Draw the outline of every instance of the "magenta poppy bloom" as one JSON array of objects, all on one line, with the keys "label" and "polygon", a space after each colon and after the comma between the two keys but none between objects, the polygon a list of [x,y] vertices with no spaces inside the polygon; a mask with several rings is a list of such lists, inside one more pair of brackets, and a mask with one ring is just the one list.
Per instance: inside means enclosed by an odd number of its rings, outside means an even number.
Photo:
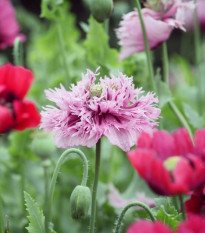
[{"label": "magenta poppy bloom", "polygon": [[[142,12],[147,34],[149,46],[150,49],[153,49],[168,39],[170,35],[174,28],[179,28],[184,30],[184,12],[188,9],[193,8],[193,1],[185,2],[178,0],[172,0],[170,1],[164,1],[158,2],[154,1],[154,5],[150,0],[147,4],[147,8],[142,9]],[[139,16],[137,10],[124,15],[123,19],[120,23],[120,27],[116,30],[116,34],[119,40],[119,45],[122,46],[122,50],[119,56],[119,61],[137,52],[145,51],[143,35],[140,21]]]},{"label": "magenta poppy bloom", "polygon": [[201,158],[197,155],[193,154],[194,148],[188,133],[185,129],[182,128],[177,130],[171,135],[167,132],[163,130],[159,130],[154,132],[152,136],[146,133],[142,133],[138,139],[137,146],[137,150],[130,151],[127,155],[131,163],[136,170],[139,174],[148,184],[153,191],[161,195],[175,195],[188,192],[198,188],[205,183],[205,164]]},{"label": "magenta poppy bloom", "polygon": [[186,212],[189,214],[198,214],[204,216],[205,216],[205,188],[203,187],[198,190],[195,190],[192,194],[190,199],[185,202]]},{"label": "magenta poppy bloom", "polygon": [[33,128],[37,127],[40,122],[40,116],[35,105],[32,101],[25,99],[24,98],[28,91],[33,80],[33,75],[31,71],[20,66],[14,66],[10,64],[7,64],[0,67],[0,134],[5,133],[12,129],[19,130],[23,130],[27,128]]},{"label": "magenta poppy bloom", "polygon": [[164,223],[158,221],[154,222],[153,223],[146,220],[141,220],[139,221],[134,223],[127,229],[126,233],[173,233],[171,229],[167,226],[163,224]]},{"label": "magenta poppy bloom", "polygon": [[[201,27],[204,28],[205,28],[205,13],[204,15],[205,9],[205,1],[203,0],[197,0],[196,4],[197,10],[198,19]],[[186,23],[185,24],[187,28],[193,28],[194,24],[193,13],[193,11],[189,10],[190,11],[186,11],[185,18]]]},{"label": "magenta poppy bloom", "polygon": [[141,220],[130,225],[126,232],[127,233],[175,233],[205,233],[205,219],[199,216],[195,215],[189,215],[187,220],[185,221],[180,223],[176,230],[177,231],[173,231],[167,226],[161,222],[158,221],[154,222],[150,222],[146,220]]},{"label": "magenta poppy bloom", "polygon": [[9,0],[0,0],[0,49],[3,49],[9,46],[13,45],[14,41],[16,37],[20,37],[20,38],[22,42],[25,41],[25,37],[24,35],[19,33],[20,29],[15,17],[15,11],[12,5]]},{"label": "magenta poppy bloom", "polygon": [[155,106],[158,100],[153,93],[149,93],[143,96],[141,88],[137,89],[134,88],[133,79],[126,76],[121,73],[116,78],[115,76],[100,78],[98,83],[95,83],[96,78],[96,74],[88,70],[86,75],[83,75],[82,81],[78,82],[77,85],[72,84],[71,91],[67,91],[62,85],[54,90],[46,90],[46,95],[49,100],[56,103],[57,107],[47,106],[42,113],[42,120],[41,127],[45,130],[53,133],[57,146],[63,148],[67,148],[80,145],[89,147],[93,147],[103,135],[107,136],[111,144],[116,145],[125,151],[129,151],[130,147],[134,145],[140,132],[144,131],[152,131],[157,124],[155,121],[159,116],[161,110]]}]

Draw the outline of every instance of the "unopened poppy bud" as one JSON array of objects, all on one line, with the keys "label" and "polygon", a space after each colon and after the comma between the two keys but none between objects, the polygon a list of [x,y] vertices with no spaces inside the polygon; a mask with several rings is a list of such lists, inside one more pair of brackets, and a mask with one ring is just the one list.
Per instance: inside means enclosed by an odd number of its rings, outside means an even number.
[{"label": "unopened poppy bud", "polygon": [[54,141],[52,137],[48,135],[43,134],[39,134],[39,136],[34,138],[31,147],[32,149],[36,155],[44,159],[50,157],[51,154],[55,151],[56,147],[54,143]]},{"label": "unopened poppy bud", "polygon": [[105,19],[109,18],[113,10],[113,0],[90,0],[90,7],[92,14],[97,21],[100,22],[104,22]]},{"label": "unopened poppy bud", "polygon": [[71,214],[72,218],[78,220],[83,218],[86,217],[87,214],[90,207],[91,199],[91,193],[89,188],[85,186],[79,185],[77,186],[76,186],[71,195],[70,200],[70,204]]},{"label": "unopened poppy bud", "polygon": [[172,172],[175,168],[177,164],[180,159],[180,157],[178,156],[173,156],[169,158],[164,161],[164,165],[166,169],[170,172]]}]

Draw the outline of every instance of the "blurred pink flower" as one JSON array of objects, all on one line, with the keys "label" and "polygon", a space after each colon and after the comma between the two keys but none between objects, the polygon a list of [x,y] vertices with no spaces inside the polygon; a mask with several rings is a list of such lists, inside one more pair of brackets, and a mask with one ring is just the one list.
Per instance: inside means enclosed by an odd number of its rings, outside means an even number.
[{"label": "blurred pink flower", "polygon": [[[205,0],[197,0],[196,4],[197,10],[198,19],[201,27],[205,28]],[[185,24],[187,28],[193,28],[194,25],[193,12],[192,10],[188,10],[190,11],[186,11],[186,24]]]},{"label": "blurred pink flower", "polygon": [[[147,5],[149,8],[142,9],[142,12],[147,34],[149,46],[150,49],[153,49],[169,38],[171,33],[174,28],[180,28],[181,30],[185,30],[184,25],[185,22],[184,15],[185,10],[189,9],[193,9],[194,5],[192,1],[186,2],[181,1],[183,0],[170,0],[168,1],[161,1],[159,5],[151,5],[151,1],[148,1]],[[145,50],[144,43],[143,35],[140,21],[137,9],[123,16],[123,19],[120,23],[120,27],[116,30],[116,34],[119,40],[119,45],[122,45],[122,50],[119,56],[119,61],[137,52],[141,52]]]},{"label": "blurred pink flower", "polygon": [[124,199],[116,188],[113,184],[109,184],[108,187],[109,193],[108,191],[107,197],[110,205],[114,207],[115,208],[123,208],[130,203],[133,202],[137,201],[142,202],[151,207],[153,207],[155,206],[155,202],[154,198],[150,198],[145,195],[145,193],[141,192],[137,192],[133,198],[129,199]]},{"label": "blurred pink flower", "polygon": [[153,93],[149,93],[145,96],[140,95],[143,93],[142,88],[134,89],[133,78],[129,78],[121,73],[116,78],[115,76],[100,78],[98,83],[95,85],[96,74],[88,70],[86,75],[83,75],[82,80],[75,85],[71,84],[71,91],[67,91],[62,85],[54,90],[49,90],[45,91],[47,98],[51,101],[55,102],[58,107],[48,106],[42,112],[42,122],[41,126],[44,130],[53,132],[57,147],[66,148],[80,145],[90,147],[94,146],[103,135],[107,136],[111,144],[116,145],[125,151],[129,151],[131,146],[135,144],[138,134],[143,131],[151,131],[158,123],[154,121],[159,117],[160,109],[155,106],[158,100]]},{"label": "blurred pink flower", "polygon": [[15,15],[15,11],[12,5],[9,0],[0,0],[0,49],[3,49],[9,46],[13,45],[14,41],[16,37],[20,37],[20,38],[22,42],[25,41],[25,37],[24,35],[19,33],[20,28],[19,27],[18,23],[16,20]]}]

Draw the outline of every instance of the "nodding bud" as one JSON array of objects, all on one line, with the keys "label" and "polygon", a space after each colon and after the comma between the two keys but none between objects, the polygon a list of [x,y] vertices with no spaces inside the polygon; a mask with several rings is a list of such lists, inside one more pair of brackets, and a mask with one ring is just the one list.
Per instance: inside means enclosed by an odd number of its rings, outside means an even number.
[{"label": "nodding bud", "polygon": [[76,186],[71,195],[70,199],[70,203],[71,215],[73,219],[78,220],[85,218],[87,214],[90,207],[91,201],[91,193],[89,188],[85,186],[79,185],[77,186]]},{"label": "nodding bud", "polygon": [[113,9],[113,0],[90,0],[90,8],[93,16],[97,21],[101,23],[105,21],[105,19],[109,18],[111,16]]},{"label": "nodding bud", "polygon": [[32,143],[31,147],[34,153],[41,158],[44,159],[48,158],[56,149],[56,147],[54,141],[52,137],[46,134],[40,134],[35,136],[38,136],[34,138]]}]

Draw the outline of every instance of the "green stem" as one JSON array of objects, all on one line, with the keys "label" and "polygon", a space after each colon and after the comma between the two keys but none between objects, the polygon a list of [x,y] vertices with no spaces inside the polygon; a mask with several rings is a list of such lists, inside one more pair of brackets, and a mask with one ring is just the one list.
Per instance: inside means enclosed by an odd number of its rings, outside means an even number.
[{"label": "green stem", "polygon": [[151,82],[153,91],[156,92],[157,92],[157,89],[156,84],[154,78],[154,72],[151,58],[151,54],[150,52],[148,40],[147,36],[144,22],[141,10],[141,8],[139,0],[136,0],[137,7],[140,20],[142,30],[143,34],[144,43],[147,59],[148,66],[150,77]]},{"label": "green stem", "polygon": [[[168,103],[170,107],[183,126],[186,128],[193,142],[193,135],[190,127],[188,123],[183,115],[175,104],[171,99]],[[166,43],[164,42],[162,47],[163,57],[163,68],[164,80],[165,82],[168,86],[169,88],[169,79],[168,81],[169,70],[168,55]]]},{"label": "green stem", "polygon": [[120,215],[117,220],[116,226],[114,230],[114,233],[120,233],[120,229],[122,224],[122,221],[128,209],[135,206],[139,206],[143,208],[149,215],[152,221],[155,221],[155,217],[154,217],[150,208],[145,204],[141,202],[135,201],[137,202],[133,202],[124,207]]},{"label": "green stem", "polygon": [[14,42],[13,52],[14,62],[15,65],[23,65],[23,51],[21,42],[19,37],[17,37]]},{"label": "green stem", "polygon": [[162,55],[163,63],[163,71],[164,81],[169,87],[169,67],[168,58],[167,45],[165,41],[162,45],[162,51],[163,57]]},{"label": "green stem", "polygon": [[100,153],[101,145],[101,141],[100,138],[96,145],[96,152],[95,169],[94,180],[92,192],[92,198],[91,213],[90,224],[89,233],[94,233],[95,226],[96,212],[96,199],[98,183],[99,176],[100,164]]},{"label": "green stem", "polygon": [[[194,39],[195,55],[195,62],[196,66],[198,66],[200,62],[201,57],[200,38],[201,37],[200,32],[200,27],[198,17],[197,11],[197,7],[195,7],[194,12]],[[195,4],[197,4],[197,1],[195,0]]]},{"label": "green stem", "polygon": [[183,219],[186,220],[186,216],[185,207],[183,200],[183,195],[181,194],[180,193],[179,197],[181,208]]},{"label": "green stem", "polygon": [[63,152],[56,165],[51,181],[49,189],[48,206],[48,213],[46,221],[49,223],[52,219],[52,209],[54,192],[57,178],[61,167],[66,161],[70,155],[74,153],[78,155],[82,161],[83,163],[83,177],[81,185],[85,186],[87,182],[88,174],[88,162],[86,157],[83,152],[77,149],[73,148],[69,149],[67,149],[67,150]]},{"label": "green stem", "polygon": [[61,24],[58,21],[57,26],[57,27],[59,42],[62,55],[64,69],[66,77],[66,84],[69,85],[69,81],[70,75],[68,67],[67,60],[66,49],[63,37],[62,28]]},{"label": "green stem", "polygon": [[[49,202],[48,204],[49,196],[49,174],[50,160],[46,159],[48,160],[43,161],[42,165],[43,165],[44,172],[45,188],[45,196],[44,194],[45,198],[45,216],[48,216]],[[46,233],[49,233],[49,222],[47,221],[48,219],[49,218],[45,217],[45,229]]]},{"label": "green stem", "polygon": [[192,140],[193,143],[193,135],[190,127],[185,118],[179,110],[178,108],[173,101],[169,101],[168,103],[170,107],[173,111],[181,123],[187,130]]}]

